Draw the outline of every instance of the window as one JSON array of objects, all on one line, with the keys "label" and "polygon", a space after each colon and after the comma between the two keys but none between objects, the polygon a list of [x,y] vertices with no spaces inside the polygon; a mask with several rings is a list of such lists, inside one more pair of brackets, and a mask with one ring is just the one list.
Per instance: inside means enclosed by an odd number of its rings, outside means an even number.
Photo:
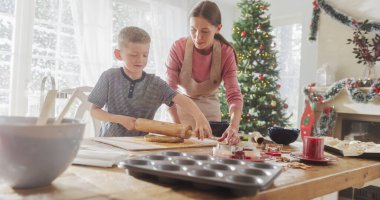
[{"label": "window", "polygon": [[[74,22],[72,10],[75,10],[71,0],[35,0],[31,1],[15,0],[0,0],[0,115],[22,115],[35,116],[39,114],[41,96],[45,95],[51,84],[46,84],[45,94],[41,94],[41,85],[43,78],[49,75],[55,78],[56,89],[60,90],[79,86],[83,84],[81,72],[89,69],[84,69],[78,56],[83,54],[76,45],[76,28]],[[187,3],[174,0],[157,1],[133,0],[112,0],[113,21],[108,22],[113,25],[113,43],[108,46],[116,47],[117,36],[121,28],[127,26],[138,26],[144,28],[150,35],[152,39],[148,63],[144,71],[157,74],[162,77],[165,73],[165,61],[172,43],[180,37],[186,35]],[[66,100],[58,100],[55,114],[60,111]],[[158,113],[158,119],[166,120],[160,116],[164,116],[165,110],[161,109]],[[114,66],[122,66],[114,59]],[[91,79],[98,79],[92,75]],[[160,26],[155,25],[160,22]]]},{"label": "window", "polygon": [[[152,25],[151,20],[152,14],[149,3],[134,1],[136,2],[126,1],[121,1],[117,0],[113,2],[113,48],[117,48],[117,39],[119,31],[123,28],[127,26],[137,26],[143,29],[148,32],[152,38]],[[154,57],[153,58],[154,53],[154,49],[150,48],[149,56],[147,65],[145,69],[146,73],[155,73],[156,69],[154,68],[155,64]],[[114,57],[114,66],[122,66],[120,62]]]},{"label": "window", "polygon": [[[156,1],[142,1],[120,0],[113,0],[113,47],[117,47],[117,37],[120,30],[126,26],[137,26],[142,28],[150,34],[151,42],[148,63],[144,70],[145,72],[155,74],[165,80],[165,62],[172,44],[175,40],[188,34],[186,33],[187,11],[187,3],[174,0],[170,0],[164,1],[160,0]],[[155,119],[165,121],[171,121],[167,111],[167,105],[162,105],[155,115]],[[123,66],[115,58],[114,60],[114,66]]]},{"label": "window", "polygon": [[[33,31],[32,56],[31,73],[31,78],[28,84],[28,115],[39,115],[40,99],[41,82],[44,76],[50,74],[55,77],[56,89],[62,89],[80,86],[80,65],[74,38],[74,33],[73,20],[70,7],[69,0],[35,0],[35,13]],[[48,86],[45,90],[49,88]]]},{"label": "window", "polygon": [[7,115],[9,112],[10,103],[9,99],[10,95],[11,75],[11,71],[12,51],[13,51],[12,47],[13,35],[15,20],[15,0],[0,0],[0,81],[0,115]]},{"label": "window", "polygon": [[[39,114],[41,82],[44,76],[51,74],[56,80],[56,89],[61,89],[80,85],[78,76],[80,72],[79,61],[74,40],[74,32],[72,15],[68,0],[38,0],[32,1],[10,0],[0,0],[0,80],[0,114],[3,115],[13,114],[30,115],[34,116]],[[18,11],[28,9],[27,13]],[[11,111],[14,107],[18,111]],[[28,37],[32,31],[32,36]],[[30,29],[26,25],[30,25]]]},{"label": "window", "polygon": [[298,112],[299,87],[300,77],[301,46],[302,34],[302,24],[292,24],[290,25],[285,25],[274,28],[275,41],[277,52],[278,50],[277,57],[278,66],[280,69],[280,85],[281,83],[280,93],[281,97],[286,99],[286,102],[289,106],[287,110],[289,114],[293,114],[290,121],[295,128],[297,126]]}]

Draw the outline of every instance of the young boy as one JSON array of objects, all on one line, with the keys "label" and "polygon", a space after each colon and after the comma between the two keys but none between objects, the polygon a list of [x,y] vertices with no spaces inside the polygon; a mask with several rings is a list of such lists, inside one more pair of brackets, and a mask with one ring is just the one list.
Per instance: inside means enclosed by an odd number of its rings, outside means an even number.
[{"label": "young boy", "polygon": [[[154,119],[153,118],[158,108],[164,103],[169,106],[176,104],[193,116],[196,122],[196,127],[194,131],[197,137],[201,139],[211,136],[211,128],[206,118],[195,104],[189,98],[174,91],[160,78],[152,74],[148,74],[143,71],[147,63],[150,45],[150,37],[148,33],[142,29],[137,27],[125,27],[120,32],[118,38],[118,49],[114,50],[115,57],[119,60],[124,61],[124,68],[112,68],[103,72],[88,99],[92,104],[91,109],[91,115],[101,121],[108,122],[102,125],[100,136],[140,136],[148,134],[146,133],[134,130],[136,118]],[[105,106],[105,110],[101,109]]]}]

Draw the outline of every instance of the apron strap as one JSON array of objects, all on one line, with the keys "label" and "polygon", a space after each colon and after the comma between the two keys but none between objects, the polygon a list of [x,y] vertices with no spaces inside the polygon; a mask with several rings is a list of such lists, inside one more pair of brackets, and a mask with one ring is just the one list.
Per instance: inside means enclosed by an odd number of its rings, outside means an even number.
[{"label": "apron strap", "polygon": [[180,84],[183,88],[188,96],[195,98],[199,96],[208,96],[217,93],[220,84],[222,79],[221,76],[221,45],[218,40],[214,40],[212,55],[211,68],[210,75],[210,79],[202,82],[195,81],[192,77],[192,67],[193,51],[194,45],[192,39],[189,37],[186,42],[186,44],[183,64],[181,69],[180,76]]}]

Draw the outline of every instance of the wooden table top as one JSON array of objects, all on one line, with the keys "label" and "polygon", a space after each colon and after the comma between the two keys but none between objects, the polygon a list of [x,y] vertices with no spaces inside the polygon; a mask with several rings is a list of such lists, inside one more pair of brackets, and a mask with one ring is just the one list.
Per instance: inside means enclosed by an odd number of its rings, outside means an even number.
[{"label": "wooden table top", "polygon": [[[317,166],[313,165],[310,169],[305,170],[299,169],[286,169],[275,179],[274,183],[269,189],[260,192],[255,196],[237,196],[225,191],[202,189],[191,184],[172,184],[159,181],[155,179],[145,180],[138,179],[130,175],[123,170],[116,167],[112,168],[103,168],[80,166],[71,166],[49,186],[42,188],[26,190],[14,190],[5,184],[0,182],[0,199],[91,199],[99,200],[106,199],[156,199],[160,200],[173,199],[250,199],[258,200],[265,199],[310,199],[321,196],[353,186],[360,186],[366,182],[380,177],[380,162],[375,160],[371,160],[352,158],[343,158],[341,156],[337,162],[333,162],[323,166]],[[191,148],[187,149],[182,149],[179,151],[207,154],[211,154],[211,148]],[[291,145],[289,148],[297,151],[299,147]],[[144,154],[148,152],[140,152],[137,154]]]}]

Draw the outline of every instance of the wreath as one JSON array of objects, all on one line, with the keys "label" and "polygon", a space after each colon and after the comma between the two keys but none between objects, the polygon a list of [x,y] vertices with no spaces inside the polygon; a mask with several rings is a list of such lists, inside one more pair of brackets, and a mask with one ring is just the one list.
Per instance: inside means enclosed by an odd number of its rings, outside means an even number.
[{"label": "wreath", "polygon": [[336,114],[335,110],[331,107],[325,107],[319,120],[317,125],[314,130],[314,134],[312,135],[319,136],[331,136],[331,132],[333,129],[335,125],[336,119]]}]

